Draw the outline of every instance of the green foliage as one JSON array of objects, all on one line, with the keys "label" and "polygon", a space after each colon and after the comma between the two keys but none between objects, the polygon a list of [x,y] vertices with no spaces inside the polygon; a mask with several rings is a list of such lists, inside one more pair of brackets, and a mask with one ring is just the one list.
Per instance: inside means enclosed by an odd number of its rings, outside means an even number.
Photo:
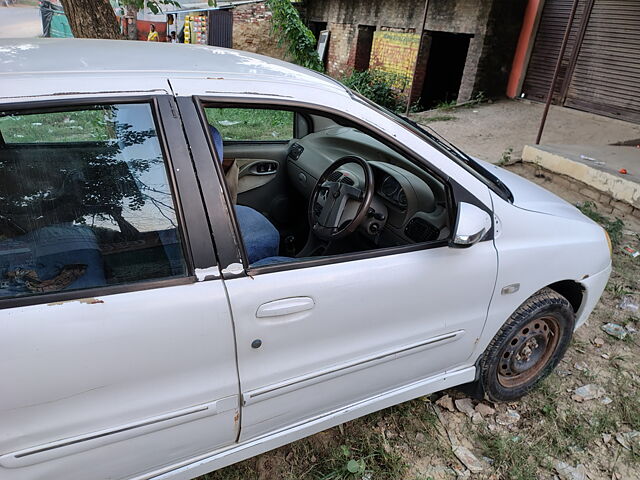
[{"label": "green foliage", "polygon": [[318,71],[323,71],[324,68],[315,48],[316,40],[313,34],[305,25],[301,19],[298,12],[292,4],[290,0],[267,0],[267,4],[272,12],[272,18],[273,30],[279,37],[279,45],[286,44],[287,52],[299,65]]},{"label": "green foliage", "polygon": [[[175,0],[116,0],[120,6],[127,7],[127,6],[134,7],[138,9],[143,9],[146,5],[152,13],[157,14],[162,11],[162,6],[167,5],[175,6],[180,8],[180,3]],[[209,5],[214,6],[216,1],[209,0]]]},{"label": "green foliage", "polygon": [[367,70],[365,71],[354,71],[348,76],[342,79],[344,85],[360,94],[381,106],[394,111],[401,109],[404,105],[395,86],[399,80],[399,76],[397,75],[377,70]]},{"label": "green foliage", "polygon": [[456,107],[457,105],[457,101],[455,100],[452,100],[448,101],[443,101],[437,104],[435,108],[439,110],[450,110]]},{"label": "green foliage", "polygon": [[579,210],[585,215],[601,225],[607,231],[614,246],[618,245],[622,239],[624,223],[621,219],[617,218],[614,220],[599,213],[594,202],[587,201],[578,206]]},{"label": "green foliage", "polygon": [[512,159],[513,148],[509,147],[503,152],[499,161],[498,162],[499,165],[506,165],[510,163]]}]

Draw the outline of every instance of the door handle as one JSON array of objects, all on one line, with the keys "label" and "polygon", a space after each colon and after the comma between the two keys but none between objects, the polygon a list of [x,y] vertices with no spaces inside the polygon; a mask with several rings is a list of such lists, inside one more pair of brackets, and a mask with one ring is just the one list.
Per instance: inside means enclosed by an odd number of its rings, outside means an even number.
[{"label": "door handle", "polygon": [[239,173],[239,177],[247,175],[256,175],[260,176],[265,175],[273,175],[277,173],[279,164],[275,161],[269,160],[258,160],[243,166]]},{"label": "door handle", "polygon": [[265,303],[259,306],[256,313],[256,317],[260,318],[264,318],[280,316],[311,310],[315,305],[314,300],[309,297],[293,297],[273,301]]}]

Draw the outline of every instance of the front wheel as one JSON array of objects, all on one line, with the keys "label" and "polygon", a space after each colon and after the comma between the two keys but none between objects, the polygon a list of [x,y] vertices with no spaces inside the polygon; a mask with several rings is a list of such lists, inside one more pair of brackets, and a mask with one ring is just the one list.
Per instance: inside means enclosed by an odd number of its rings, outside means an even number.
[{"label": "front wheel", "polygon": [[519,307],[491,341],[480,363],[480,381],[486,396],[493,401],[510,401],[518,399],[530,391],[555,368],[564,355],[570,343],[575,322],[575,314],[569,302],[563,296],[548,288],[544,288],[532,296]]}]

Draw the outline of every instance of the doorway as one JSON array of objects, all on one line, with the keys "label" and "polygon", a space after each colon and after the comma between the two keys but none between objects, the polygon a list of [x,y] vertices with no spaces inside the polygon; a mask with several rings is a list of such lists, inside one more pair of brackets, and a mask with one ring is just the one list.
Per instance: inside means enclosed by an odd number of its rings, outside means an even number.
[{"label": "doorway", "polygon": [[429,32],[430,42],[429,54],[426,67],[426,74],[420,99],[420,103],[423,108],[429,109],[443,103],[455,102],[457,100],[470,42],[472,35],[443,32]]}]

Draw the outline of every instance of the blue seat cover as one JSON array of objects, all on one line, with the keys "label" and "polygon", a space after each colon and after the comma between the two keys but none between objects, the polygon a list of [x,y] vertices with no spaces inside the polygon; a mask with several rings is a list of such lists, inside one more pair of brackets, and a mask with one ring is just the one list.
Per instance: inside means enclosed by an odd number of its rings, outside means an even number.
[{"label": "blue seat cover", "polygon": [[240,205],[235,205],[236,215],[248,258],[250,264],[269,257],[277,257],[279,250],[279,234],[277,230],[266,217],[252,208]]}]

